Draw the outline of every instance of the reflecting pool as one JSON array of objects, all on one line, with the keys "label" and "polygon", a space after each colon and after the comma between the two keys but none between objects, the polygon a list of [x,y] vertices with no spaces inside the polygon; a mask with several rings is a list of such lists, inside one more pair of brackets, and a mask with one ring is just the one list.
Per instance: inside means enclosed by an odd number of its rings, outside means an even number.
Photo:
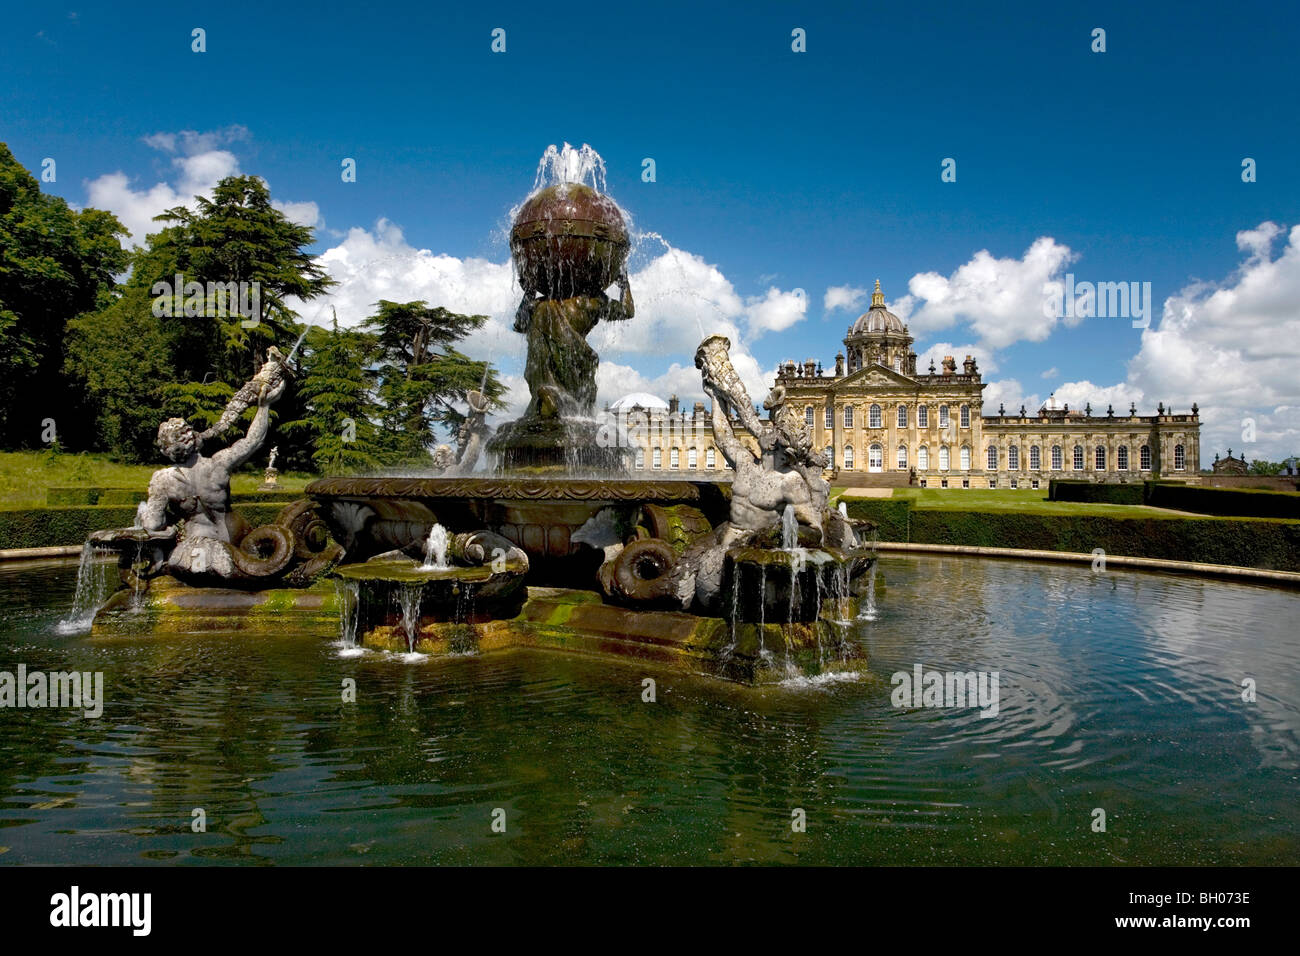
[{"label": "reflecting pool", "polygon": [[[72,564],[0,570],[0,671],[102,671],[106,699],[99,719],[60,709],[0,709],[0,863],[385,864],[791,863],[824,864],[1294,864],[1300,861],[1300,592],[1198,578],[989,560],[884,557],[879,566],[887,585],[875,619],[852,625],[869,654],[865,668],[844,679],[749,688],[625,662],[532,651],[436,659],[347,650],[336,641],[243,636],[95,640],[59,631],[76,583]],[[927,670],[999,672],[997,716],[971,708],[894,708],[891,675],[919,664]],[[656,702],[642,702],[645,677],[656,680]],[[792,813],[806,811],[807,832],[792,832]],[[1095,808],[1106,810],[1106,833],[1093,832]],[[192,832],[193,811],[203,809],[207,832]],[[341,699],[347,678],[355,679],[356,702]],[[1242,701],[1246,678],[1256,681],[1256,700]],[[496,809],[504,810],[506,833],[492,832]]]}]

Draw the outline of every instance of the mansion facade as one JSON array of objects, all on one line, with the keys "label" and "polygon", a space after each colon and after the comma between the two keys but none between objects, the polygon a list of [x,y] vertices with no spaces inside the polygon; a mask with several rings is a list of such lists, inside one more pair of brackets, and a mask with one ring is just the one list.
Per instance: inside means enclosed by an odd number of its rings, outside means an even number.
[{"label": "mansion facade", "polygon": [[[940,368],[918,374],[912,337],[903,321],[886,309],[878,280],[870,308],[851,325],[829,375],[816,360],[783,362],[774,385],[784,388],[786,404],[803,411],[815,447],[827,449],[831,462],[829,477],[837,484],[961,488],[1040,488],[1051,478],[1122,482],[1160,477],[1197,479],[1200,468],[1198,407],[1179,415],[1160,404],[1154,415],[1139,415],[1134,405],[1126,411],[1041,407],[1036,411],[983,408],[984,383],[975,360],[967,355],[959,371],[954,358],[945,355]],[[711,425],[702,402],[689,413],[651,396],[632,395],[608,409],[622,416],[643,413],[645,426],[634,429],[636,466],[639,472],[726,473],[725,462],[713,443]]]}]

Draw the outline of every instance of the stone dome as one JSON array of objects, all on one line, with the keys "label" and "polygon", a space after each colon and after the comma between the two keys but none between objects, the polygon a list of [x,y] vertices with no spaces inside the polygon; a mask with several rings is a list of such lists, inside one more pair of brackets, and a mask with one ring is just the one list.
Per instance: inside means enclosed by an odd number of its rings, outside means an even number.
[{"label": "stone dome", "polygon": [[899,317],[886,309],[880,283],[877,278],[870,309],[858,317],[851,328],[850,334],[889,333],[907,334],[907,328]]},{"label": "stone dome", "polygon": [[609,409],[614,412],[630,411],[638,407],[647,411],[667,411],[669,406],[664,400],[652,394],[644,392],[634,392],[626,395],[611,404]]}]

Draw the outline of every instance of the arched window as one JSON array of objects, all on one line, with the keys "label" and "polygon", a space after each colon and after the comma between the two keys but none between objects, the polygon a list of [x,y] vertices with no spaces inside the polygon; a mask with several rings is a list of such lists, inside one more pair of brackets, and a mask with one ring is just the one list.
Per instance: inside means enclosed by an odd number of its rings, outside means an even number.
[{"label": "arched window", "polygon": [[943,405],[940,405],[938,409],[938,426],[941,428],[945,428],[949,426],[949,410],[947,404]]},{"label": "arched window", "polygon": [[967,428],[970,426],[970,410],[968,405],[960,405],[959,416],[960,427]]},{"label": "arched window", "polygon": [[1040,448],[1034,444],[1029,450],[1029,468],[1036,471],[1041,469],[1041,465]]},{"label": "arched window", "polygon": [[672,448],[670,451],[669,461],[671,469],[678,469],[680,466],[680,452],[678,448]]},{"label": "arched window", "polygon": [[1149,446],[1144,444],[1140,446],[1139,459],[1139,463],[1140,470],[1145,471],[1151,470],[1151,451]]},{"label": "arched window", "polygon": [[928,405],[919,405],[917,411],[917,423],[919,428],[928,428]]},{"label": "arched window", "polygon": [[1120,445],[1117,450],[1117,469],[1123,471],[1129,470],[1129,453],[1127,445]]},{"label": "arched window", "polygon": [[897,467],[900,469],[906,469],[908,466],[908,454],[906,445],[900,444],[897,450]]},{"label": "arched window", "polygon": [[1012,471],[1018,471],[1020,467],[1019,453],[1019,449],[1017,445],[1011,444],[1008,450],[1008,468]]},{"label": "arched window", "polygon": [[854,455],[852,445],[846,445],[843,454],[843,467],[846,469],[853,469],[854,465]]},{"label": "arched window", "polygon": [[642,448],[637,448],[635,455],[635,468],[640,470],[645,468],[645,450]]},{"label": "arched window", "polygon": [[929,469],[928,446],[922,445],[918,450],[918,470],[925,471]]},{"label": "arched window", "polygon": [[1183,445],[1179,444],[1174,447],[1174,466],[1175,470],[1184,470],[1186,465],[1185,456],[1185,450]]},{"label": "arched window", "polygon": [[1074,470],[1084,470],[1084,449],[1080,444],[1073,447],[1073,466]]},{"label": "arched window", "polygon": [[813,406],[807,406],[805,409],[805,423],[809,428],[813,427],[815,422],[814,415],[814,410]]},{"label": "arched window", "polygon": [[970,471],[971,463],[971,451],[969,446],[962,445],[960,449],[960,466],[963,471]]},{"label": "arched window", "polygon": [[697,449],[693,447],[688,450],[687,456],[688,464],[688,469],[696,469],[698,466]]},{"label": "arched window", "polygon": [[906,428],[908,425],[908,412],[906,404],[899,404],[897,411],[897,427],[902,428]]},{"label": "arched window", "polygon": [[881,407],[877,404],[873,404],[869,407],[868,418],[868,427],[873,428],[882,428],[882,418]]},{"label": "arched window", "polygon": [[707,469],[712,469],[716,468],[716,452],[713,447],[709,447],[706,451],[705,458],[705,464]]},{"label": "arched window", "polygon": [[1063,459],[1061,446],[1054,444],[1051,448],[1051,469],[1058,471],[1063,470]]},{"label": "arched window", "polygon": [[843,421],[844,427],[853,427],[853,406],[851,405],[844,406]]},{"label": "arched window", "polygon": [[942,471],[948,471],[950,464],[950,455],[948,446],[944,445],[939,449],[939,469]]},{"label": "arched window", "polygon": [[653,468],[658,469],[662,467],[662,449],[657,447],[652,450],[652,462]]},{"label": "arched window", "polygon": [[995,445],[989,445],[987,449],[987,457],[986,466],[988,470],[995,471],[998,467],[998,451]]},{"label": "arched window", "polygon": [[879,471],[883,470],[883,448],[880,444],[874,443],[869,446],[868,455],[869,471]]},{"label": "arched window", "polygon": [[1101,471],[1106,470],[1106,450],[1104,446],[1098,445],[1095,449],[1095,469]]}]

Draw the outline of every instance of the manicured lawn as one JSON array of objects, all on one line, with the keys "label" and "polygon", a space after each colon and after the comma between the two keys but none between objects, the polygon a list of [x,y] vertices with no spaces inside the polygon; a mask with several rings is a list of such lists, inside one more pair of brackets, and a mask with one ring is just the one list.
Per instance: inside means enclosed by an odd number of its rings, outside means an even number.
[{"label": "manicured lawn", "polygon": [[[137,488],[144,491],[153,472],[165,464],[131,465],[114,462],[103,456],[63,454],[52,458],[43,452],[0,452],[0,509],[15,509],[46,506],[46,488],[54,487],[98,486],[120,488]],[[231,491],[238,494],[256,491],[263,479],[263,468],[234,475]],[[301,491],[316,475],[281,473],[278,477],[278,487],[287,491]]]}]

